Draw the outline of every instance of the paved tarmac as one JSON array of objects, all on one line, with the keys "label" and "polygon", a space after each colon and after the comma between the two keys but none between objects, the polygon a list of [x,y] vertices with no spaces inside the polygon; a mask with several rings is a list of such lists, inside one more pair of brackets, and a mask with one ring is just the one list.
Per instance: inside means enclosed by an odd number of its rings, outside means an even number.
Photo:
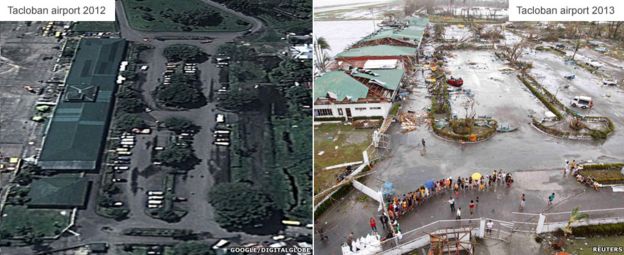
[{"label": "paved tarmac", "polygon": [[[537,222],[536,216],[511,213],[516,212],[532,214],[544,213],[567,212],[578,206],[582,210],[608,209],[622,205],[622,193],[612,193],[610,188],[606,188],[596,191],[578,183],[570,176],[564,177],[559,169],[553,170],[518,171],[513,174],[515,180],[510,189],[500,184],[493,190],[479,192],[475,190],[461,191],[459,197],[456,201],[456,207],[462,207],[462,219],[478,218],[483,217],[506,221]],[[378,219],[378,204],[371,199],[362,199],[363,194],[355,190],[331,208],[317,221],[317,225],[324,225],[325,233],[330,240],[315,242],[315,251],[324,254],[340,254],[340,245],[346,241],[346,237],[351,230],[357,238],[371,232],[367,220],[373,216]],[[401,217],[399,221],[402,231],[405,232],[425,225],[434,221],[455,219],[455,215],[450,209],[448,201],[450,194],[446,193],[429,199],[421,206]],[[471,200],[475,200],[478,195],[479,203],[473,215],[469,213],[468,204]],[[526,204],[524,211],[520,209],[520,196],[524,193],[526,197]],[[552,192],[556,193],[554,204],[549,206],[546,199]],[[564,216],[547,217],[547,221],[562,221]],[[609,217],[610,213],[603,213],[595,217]],[[398,195],[409,190],[399,190]],[[413,190],[421,184],[413,184]]]}]

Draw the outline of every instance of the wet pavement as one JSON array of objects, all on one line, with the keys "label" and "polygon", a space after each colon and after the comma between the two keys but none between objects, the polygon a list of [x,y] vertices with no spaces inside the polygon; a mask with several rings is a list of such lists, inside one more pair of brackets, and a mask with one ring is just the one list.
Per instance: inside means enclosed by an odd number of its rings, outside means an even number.
[{"label": "wet pavement", "polygon": [[[610,162],[624,161],[624,137],[618,129],[624,126],[623,119],[617,116],[624,108],[610,101],[600,101],[590,115],[604,115],[612,118],[616,126],[616,132],[604,142],[566,140],[547,135],[529,125],[531,113],[543,114],[544,107],[513,74],[504,74],[497,70],[505,65],[494,58],[492,51],[455,51],[448,65],[453,74],[464,78],[464,88],[472,90],[477,101],[477,115],[490,115],[500,121],[507,121],[518,126],[518,130],[510,133],[499,133],[490,139],[476,144],[460,144],[443,140],[432,133],[426,124],[411,132],[401,134],[399,125],[392,125],[388,132],[392,140],[390,156],[376,165],[373,173],[363,183],[374,189],[380,189],[385,181],[392,182],[398,194],[413,191],[427,180],[461,176],[466,177],[474,172],[491,173],[494,168],[515,173],[516,182],[512,188],[480,195],[481,205],[475,217],[489,217],[505,220],[512,220],[510,212],[518,211],[520,193],[527,193],[527,212],[558,211],[568,211],[577,206],[583,209],[611,208],[622,199],[610,191],[590,192],[572,179],[562,180],[560,171],[566,159],[579,161]],[[362,193],[355,191],[347,195],[317,219],[317,224],[326,225],[325,232],[329,237],[329,241],[315,242],[315,251],[325,254],[340,254],[340,245],[352,230],[357,237],[369,232],[368,219],[377,214],[377,204],[361,198]],[[402,230],[407,231],[436,220],[453,218],[446,202],[447,196],[431,200],[427,205],[401,220]],[[401,111],[415,111],[417,115],[425,112],[430,103],[425,87],[417,87],[402,106]],[[589,84],[587,79],[592,79],[581,72],[577,72],[579,84],[570,86],[570,90],[580,89],[597,98],[613,88]],[[546,197],[553,191],[566,201],[551,207],[546,207]],[[534,64],[538,71],[542,65],[557,67],[556,60],[537,58]],[[463,207],[478,195],[474,193],[460,196],[459,204]],[[468,61],[477,62],[487,68],[469,68],[464,65]],[[461,108],[452,110],[462,116],[466,111]],[[423,137],[426,141],[426,150],[419,144]],[[454,109],[462,106],[457,102],[452,102]],[[565,92],[559,91],[557,96],[566,97]],[[462,100],[456,96],[451,96],[451,100]],[[545,87],[552,89],[547,81]],[[618,101],[619,96],[611,97]]]},{"label": "wet pavement", "polygon": [[[483,191],[469,190],[460,192],[460,196],[456,201],[456,206],[462,208],[462,219],[470,219],[483,217],[506,221],[536,222],[537,218],[533,216],[526,216],[513,213],[517,212],[533,214],[542,213],[568,212],[578,206],[582,210],[612,208],[622,202],[621,193],[614,193],[608,188],[597,191],[588,188],[578,183],[571,177],[563,177],[560,169],[553,170],[519,171],[514,173],[515,182],[510,189],[502,185],[496,186],[496,190]],[[318,220],[317,225],[324,225],[325,233],[330,239],[315,242],[315,251],[324,254],[340,254],[340,246],[346,239],[347,234],[352,231],[356,237],[362,236],[370,232],[368,220],[372,215],[378,219],[377,204],[371,199],[365,200],[358,198],[363,195],[358,192],[352,192],[329,210]],[[400,218],[401,229],[405,232],[438,220],[453,220],[455,216],[448,204],[449,194],[445,193],[427,200],[424,204]],[[468,204],[471,200],[475,200],[479,196],[479,202],[473,216],[469,213]],[[526,204],[524,210],[519,209],[520,197],[524,193],[526,197]],[[555,200],[552,206],[547,205],[547,197],[554,192]],[[560,221],[565,219],[547,216],[547,220]],[[604,214],[595,217],[609,216]],[[408,190],[399,190],[400,193]]]}]

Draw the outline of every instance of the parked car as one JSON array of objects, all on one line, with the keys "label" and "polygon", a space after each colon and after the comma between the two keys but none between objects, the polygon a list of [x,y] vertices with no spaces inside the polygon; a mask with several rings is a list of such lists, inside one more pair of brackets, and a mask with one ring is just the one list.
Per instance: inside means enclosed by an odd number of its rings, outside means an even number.
[{"label": "parked car", "polygon": [[603,79],[602,81],[603,85],[616,86],[617,86],[617,81],[613,79]]},{"label": "parked car", "polygon": [[583,109],[591,108],[593,106],[593,102],[591,97],[585,96],[575,96],[572,101],[571,104],[572,107],[577,107]]}]

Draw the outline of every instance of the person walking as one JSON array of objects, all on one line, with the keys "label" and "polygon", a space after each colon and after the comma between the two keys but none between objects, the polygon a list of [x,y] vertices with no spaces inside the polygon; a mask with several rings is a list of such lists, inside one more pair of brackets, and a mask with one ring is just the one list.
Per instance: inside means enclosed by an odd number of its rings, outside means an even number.
[{"label": "person walking", "polygon": [[523,210],[525,206],[525,195],[524,192],[521,196],[520,206],[520,210]]},{"label": "person walking", "polygon": [[353,237],[353,232],[351,232],[347,237],[347,245],[348,245],[351,252],[356,252],[353,249],[353,241],[354,235]]},{"label": "person walking", "polygon": [[475,207],[476,206],[473,200],[471,200],[469,204],[469,209],[470,215],[473,215]]},{"label": "person walking", "polygon": [[564,174],[563,172],[564,178],[570,171],[570,165],[568,160],[565,161]]},{"label": "person walking", "polygon": [[548,198],[548,205],[552,205],[553,202],[555,198],[555,193],[553,192]]},{"label": "person walking", "polygon": [[377,232],[376,223],[375,218],[374,217],[370,217],[369,223],[372,230],[372,231]]},{"label": "person walking", "polygon": [[451,212],[454,212],[455,210],[455,199],[451,196],[449,200],[448,201],[450,205]]},{"label": "person walking", "polygon": [[423,147],[426,147],[426,143],[424,138],[422,138],[421,141]]},{"label": "person walking", "polygon": [[457,211],[456,212],[456,220],[460,220],[461,218],[461,207],[458,207]]}]

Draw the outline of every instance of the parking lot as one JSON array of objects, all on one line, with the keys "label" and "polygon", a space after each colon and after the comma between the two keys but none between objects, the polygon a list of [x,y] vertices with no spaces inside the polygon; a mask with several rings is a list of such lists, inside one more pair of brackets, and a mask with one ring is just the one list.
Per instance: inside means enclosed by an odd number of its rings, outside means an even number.
[{"label": "parking lot", "polygon": [[504,62],[496,58],[492,51],[472,51],[459,51],[453,52],[453,57],[449,59],[448,68],[452,76],[462,78],[465,82],[462,87],[465,92],[461,93],[451,93],[450,99],[453,112],[460,118],[464,117],[466,113],[464,105],[468,98],[472,98],[475,102],[474,110],[477,116],[489,116],[500,122],[506,122],[516,127],[526,124],[528,115],[533,115],[539,118],[543,117],[546,109],[528,90],[516,77],[517,71],[509,71]]},{"label": "parking lot", "polygon": [[[624,124],[622,117],[624,117],[624,108],[621,103],[624,99],[624,91],[621,87],[603,85],[601,78],[580,67],[566,64],[563,58],[548,52],[537,52],[534,54],[525,55],[525,59],[531,61],[534,66],[530,73],[563,103],[569,105],[571,100],[576,96],[588,96],[593,99],[594,105],[591,110],[587,109],[572,108],[584,115],[606,116],[612,118],[616,125],[620,125]],[[564,78],[564,74],[575,74],[575,79],[569,80]]]},{"label": "parking lot", "polygon": [[[57,85],[45,83],[55,77],[64,77],[64,69],[53,72],[56,60],[60,52],[61,44],[53,37],[43,37],[39,35],[39,28],[41,24],[34,23],[30,26],[21,23],[2,22],[0,26],[0,33],[4,36],[0,37],[0,77],[0,120],[0,156],[22,156],[25,140],[36,144],[40,143],[40,135],[42,125],[32,121],[35,111],[34,104],[45,96],[55,101],[54,95],[48,95],[49,90],[55,91]],[[29,150],[24,153],[27,158],[36,154],[35,150]]]}]

